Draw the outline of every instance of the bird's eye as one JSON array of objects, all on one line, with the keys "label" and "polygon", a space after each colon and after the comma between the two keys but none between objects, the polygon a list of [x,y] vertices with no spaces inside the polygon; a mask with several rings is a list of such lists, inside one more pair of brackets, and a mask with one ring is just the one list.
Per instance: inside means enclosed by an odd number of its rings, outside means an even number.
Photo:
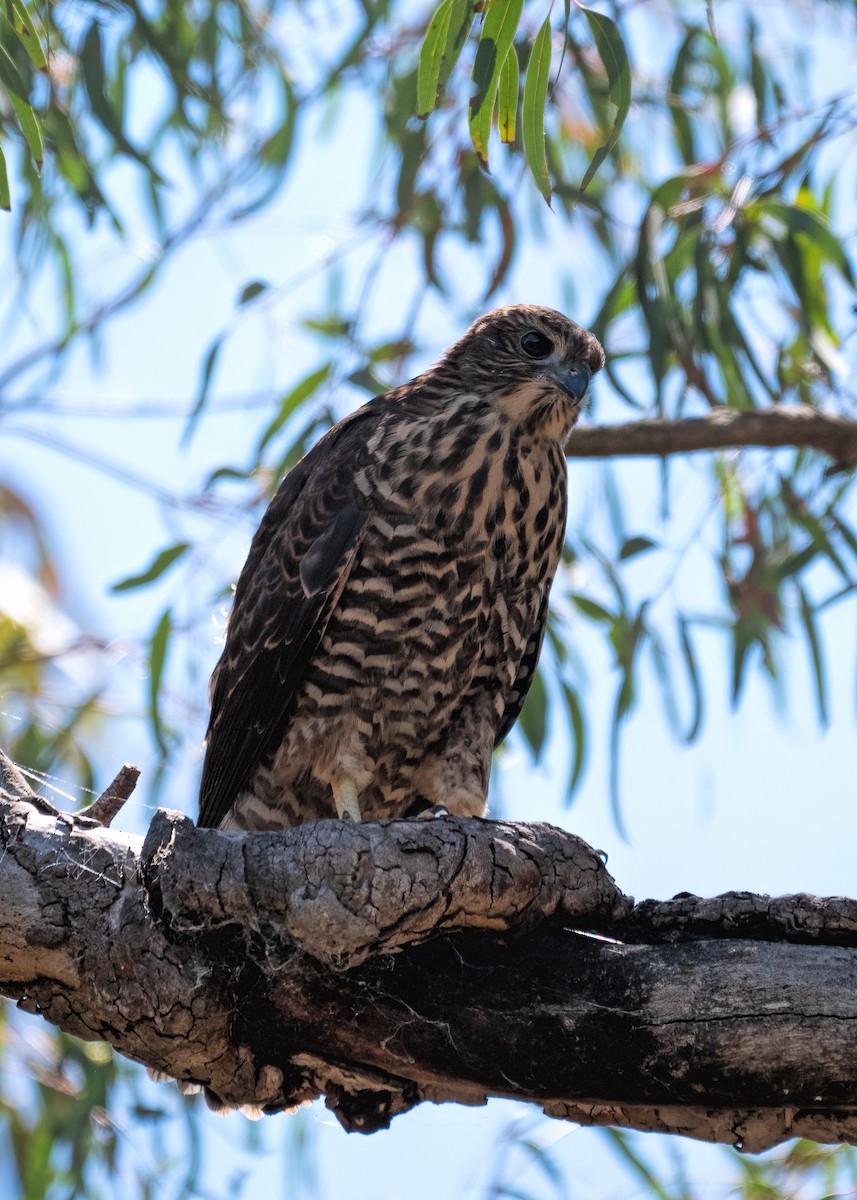
[{"label": "bird's eye", "polygon": [[536,330],[529,330],[523,334],[520,340],[521,347],[528,356],[535,359],[542,359],[548,357],[554,350],[553,343],[545,336]]}]

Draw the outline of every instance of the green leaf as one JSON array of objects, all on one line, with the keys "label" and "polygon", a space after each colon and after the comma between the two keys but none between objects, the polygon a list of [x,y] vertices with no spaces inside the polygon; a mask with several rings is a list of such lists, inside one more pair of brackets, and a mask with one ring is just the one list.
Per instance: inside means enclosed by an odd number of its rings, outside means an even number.
[{"label": "green leaf", "polygon": [[145,156],[128,139],[123,131],[120,116],[109,99],[106,88],[107,82],[104,67],[101,33],[98,23],[94,21],[90,26],[85,37],[80,57],[85,88],[94,115],[124,153],[138,162],[148,170],[153,180],[159,183],[165,182]]},{"label": "green leaf", "polygon": [[23,80],[14,61],[4,46],[0,42],[0,81],[10,94],[29,104],[30,93],[27,86]]},{"label": "green leaf", "polygon": [[737,705],[743,686],[748,653],[753,644],[757,640],[749,629],[747,621],[739,621],[733,628],[733,656],[731,701],[733,708]]},{"label": "green leaf", "polygon": [[658,544],[650,538],[643,536],[634,536],[624,540],[619,553],[619,560],[623,561],[657,547]]},{"label": "green leaf", "polygon": [[0,146],[0,210],[7,211],[11,211],[11,200],[6,163],[5,157]]},{"label": "green leaf", "polygon": [[261,455],[265,448],[299,406],[315,393],[320,386],[330,375],[332,364],[328,362],[303,378],[282,400],[278,411],[263,433],[257,446],[257,458]]},{"label": "green leaf", "polygon": [[43,47],[47,40],[43,27],[26,9],[18,0],[11,0],[11,4],[6,4],[6,12],[10,19],[19,41],[26,51],[34,66],[39,70],[45,70],[47,66],[47,61]]},{"label": "green leaf", "polygon": [[545,740],[547,725],[547,715],[548,697],[541,671],[537,670],[533,678],[532,684],[525,700],[518,719],[519,726],[532,751],[534,758],[538,760]]},{"label": "green leaf", "polygon": [[520,76],[519,64],[516,50],[514,44],[509,50],[501,68],[498,92],[498,128],[501,140],[505,144],[514,144],[516,135],[516,123]]},{"label": "green leaf", "polygon": [[172,628],[172,620],[171,609],[167,608],[162,614],[158,621],[150,643],[149,654],[149,715],[155,740],[162,753],[166,754],[168,750],[165,728],[163,724],[160,707],[160,686],[167,655]]},{"label": "green leaf", "polygon": [[758,215],[766,215],[782,223],[790,233],[802,235],[818,246],[825,258],[836,266],[852,287],[857,286],[851,266],[842,244],[832,231],[826,219],[820,214],[808,209],[789,205],[780,201],[766,200],[748,206],[745,211],[748,218]]},{"label": "green leaf", "polygon": [[830,512],[830,518],[835,527],[854,555],[857,556],[857,537],[846,522],[834,512]]},{"label": "green leaf", "polygon": [[785,579],[802,571],[821,551],[821,547],[811,542],[802,548],[787,555],[783,560],[778,570],[778,574],[781,579]]},{"label": "green leaf", "polygon": [[525,157],[537,187],[550,206],[552,189],[546,161],[544,119],[550,73],[552,48],[552,34],[549,18],[546,18],[535,39],[527,68],[523,92],[522,115],[522,137]]},{"label": "green leaf", "polygon": [[635,1151],[630,1139],[624,1130],[609,1127],[604,1130],[605,1136],[612,1142],[617,1152],[617,1156],[624,1159],[631,1173],[646,1186],[651,1196],[657,1200],[671,1200],[671,1194],[665,1188],[658,1178],[656,1174]]},{"label": "green leaf", "polygon": [[679,637],[688,673],[694,705],[693,716],[690,728],[684,739],[691,744],[696,738],[701,727],[704,708],[703,694],[700,674],[694,648],[690,636],[690,625],[686,618],[680,617],[678,622],[679,628]]},{"label": "green leaf", "polygon": [[488,145],[502,65],[513,43],[523,9],[523,0],[494,0],[485,16],[472,72],[472,80],[475,90],[469,104],[469,125],[471,140],[482,168],[488,170]]},{"label": "green leaf", "polygon": [[473,21],[473,0],[452,0],[452,11],[445,45],[442,56],[438,81],[438,88],[443,89],[447,82],[464,46]]},{"label": "green leaf", "polygon": [[269,285],[266,281],[258,280],[254,280],[243,287],[238,299],[238,306],[244,306],[268,290]]},{"label": "green leaf", "polygon": [[328,430],[332,421],[323,416],[315,415],[307,423],[287,450],[272,467],[272,474],[275,479],[280,479],[300,460],[317,437]]},{"label": "green leaf", "polygon": [[181,443],[183,447],[187,446],[193,434],[206,402],[212,378],[224,338],[224,334],[219,334],[210,345],[203,364],[199,390],[181,438]]},{"label": "green leaf", "polygon": [[669,114],[673,123],[676,145],[686,166],[696,163],[698,158],[695,144],[693,128],[688,111],[690,105],[683,95],[688,77],[695,63],[695,44],[702,31],[697,27],[692,27],[687,33],[677,52],[669,84]]},{"label": "green leaf", "polygon": [[581,779],[586,760],[587,751],[586,730],[583,708],[579,694],[576,690],[563,680],[561,686],[571,723],[574,747],[571,772],[566,794],[566,799],[571,800]]},{"label": "green leaf", "polygon": [[600,57],[607,73],[608,81],[608,100],[616,107],[616,116],[604,144],[598,148],[587,169],[580,186],[580,192],[584,191],[605,159],[616,144],[629,109],[631,97],[631,70],[623,39],[617,24],[609,18],[586,7],[575,0],[587,19]]},{"label": "green leaf", "polygon": [[[534,1165],[539,1168],[558,1196],[566,1196],[565,1178],[563,1172],[556,1161],[546,1148],[531,1138],[515,1138],[513,1144],[519,1149],[529,1155]],[[532,1196],[532,1193],[524,1193],[524,1195]]]},{"label": "green leaf", "polygon": [[6,89],[17,120],[37,168],[41,168],[44,153],[41,126],[29,102],[29,90],[22,79],[14,62],[5,47],[0,44],[0,80]]},{"label": "green leaf", "polygon": [[37,169],[41,169],[44,156],[44,151],[41,127],[33,109],[29,104],[21,100],[15,94],[10,93],[9,98],[18,121]]},{"label": "green leaf", "polygon": [[823,727],[827,727],[829,719],[824,661],[815,620],[815,614],[806,592],[798,580],[794,581],[798,594],[801,615],[810,656],[816,690],[816,699],[820,723]]},{"label": "green leaf", "polygon": [[611,623],[614,619],[614,615],[601,605],[587,597],[580,594],[575,593],[571,595],[571,599],[574,604],[583,614],[596,621],[607,623]]},{"label": "green leaf", "polygon": [[190,544],[186,542],[180,542],[160,552],[143,572],[123,579],[112,585],[111,592],[116,593],[133,590],[150,584],[159,578],[190,549]]},{"label": "green leaf", "polygon": [[302,322],[302,326],[309,331],[318,333],[327,338],[345,338],[352,335],[354,328],[353,322],[334,316],[315,318],[305,318]]},{"label": "green leaf", "polygon": [[628,694],[628,677],[626,674],[617,692],[610,731],[609,746],[609,799],[611,814],[618,833],[626,844],[629,840],[621,811],[619,784],[619,746],[622,720],[629,707]]},{"label": "green leaf", "polygon": [[415,349],[413,342],[409,337],[398,338],[380,343],[368,349],[367,354],[369,361],[375,363],[387,362],[406,357],[414,353]]},{"label": "green leaf", "polygon": [[417,115],[421,118],[426,118],[435,108],[439,94],[439,79],[451,21],[454,0],[445,0],[430,21],[420,52],[417,79]]},{"label": "green leaf", "polygon": [[90,26],[85,37],[80,57],[86,91],[94,113],[104,128],[117,140],[123,137],[120,122],[106,95],[106,79],[104,70],[102,40],[99,25],[94,21]]},{"label": "green leaf", "polygon": [[245,469],[227,466],[218,467],[208,475],[203,485],[203,490],[208,491],[214,484],[222,479],[229,480],[236,480],[245,481],[253,476],[254,472],[253,468]]},{"label": "green leaf", "polygon": [[664,712],[671,727],[676,731],[680,731],[682,722],[678,707],[671,669],[671,659],[659,634],[656,629],[649,629],[646,634],[653,667],[661,693]]},{"label": "green leaf", "polygon": [[802,551],[792,553],[784,562],[781,575],[793,574],[811,561],[813,554],[805,555],[810,548],[814,553],[825,553],[846,582],[852,582],[848,569],[830,539],[823,521],[813,513],[810,506],[802,496],[797,493],[787,477],[783,476],[779,479],[781,494],[791,516],[810,536],[812,540],[809,547],[804,547]]},{"label": "green leaf", "polygon": [[351,373],[347,378],[347,382],[375,397],[388,391],[389,385],[384,382],[371,365],[367,364]]},{"label": "green leaf", "polygon": [[439,97],[465,44],[473,16],[472,0],[444,0],[432,18],[427,30],[420,52],[417,76],[417,115],[425,119],[436,107]]}]

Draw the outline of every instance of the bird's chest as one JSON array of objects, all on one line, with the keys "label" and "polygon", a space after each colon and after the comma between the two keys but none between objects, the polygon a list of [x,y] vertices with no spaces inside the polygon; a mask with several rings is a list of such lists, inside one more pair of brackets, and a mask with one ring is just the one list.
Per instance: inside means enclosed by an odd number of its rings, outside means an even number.
[{"label": "bird's chest", "polygon": [[382,543],[388,542],[391,557],[410,554],[410,539],[429,574],[432,560],[444,568],[456,561],[466,576],[474,571],[508,595],[540,587],[554,575],[564,535],[566,516],[566,469],[563,451],[558,442],[528,436],[490,412],[473,412],[464,426],[447,424],[417,429],[395,453],[378,454],[374,465],[357,480],[357,490],[365,495]]},{"label": "bird's chest", "polygon": [[524,442],[505,455],[495,491],[486,496],[477,520],[484,528],[486,539],[486,563],[499,589],[511,598],[526,594],[543,594],[549,586],[556,570],[564,537],[567,507],[566,471],[564,458],[558,446],[545,447],[533,442]]},{"label": "bird's chest", "polygon": [[385,477],[376,489],[362,552],[346,590],[344,618],[353,617],[373,644],[373,660],[379,650],[387,659],[414,664],[425,658],[454,677],[470,673],[478,661],[517,663],[532,632],[539,611],[554,576],[564,536],[566,512],[566,469],[561,448],[506,437],[503,441],[491,430],[462,453],[460,446],[440,447],[443,470],[421,462],[396,478]]}]

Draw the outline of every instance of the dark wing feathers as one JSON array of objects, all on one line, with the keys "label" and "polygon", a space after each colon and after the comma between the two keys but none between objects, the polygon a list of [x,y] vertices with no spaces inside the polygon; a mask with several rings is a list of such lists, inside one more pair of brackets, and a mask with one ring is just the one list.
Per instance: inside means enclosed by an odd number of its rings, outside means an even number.
[{"label": "dark wing feathers", "polygon": [[505,738],[517,720],[533,681],[546,627],[548,606],[548,593],[546,589],[541,601],[535,625],[529,637],[520,662],[514,683],[507,695],[502,720],[494,741],[495,750]]},{"label": "dark wing feathers", "polygon": [[211,711],[200,793],[199,826],[217,827],[243,789],[247,788],[259,763],[279,746],[289,720],[291,701],[322,638],[331,613],[357,553],[367,513],[355,504],[352,481],[369,433],[382,414],[378,407],[364,408],[324,437],[285,479],[263,518],[237,585],[224,650],[212,676]]}]

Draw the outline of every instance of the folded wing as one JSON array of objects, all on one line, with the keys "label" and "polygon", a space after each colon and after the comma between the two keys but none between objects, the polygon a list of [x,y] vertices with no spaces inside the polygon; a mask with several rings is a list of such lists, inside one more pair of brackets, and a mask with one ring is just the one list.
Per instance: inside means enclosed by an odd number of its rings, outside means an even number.
[{"label": "folded wing", "polygon": [[324,437],[287,476],[270,505],[255,536],[236,589],[223,652],[212,677],[210,718],[200,794],[199,826],[217,827],[242,791],[247,790],[260,763],[274,754],[284,736],[297,690],[318,647],[338,597],[359,551],[367,514],[355,501],[353,479],[368,435],[381,413],[371,406],[359,411]]}]

